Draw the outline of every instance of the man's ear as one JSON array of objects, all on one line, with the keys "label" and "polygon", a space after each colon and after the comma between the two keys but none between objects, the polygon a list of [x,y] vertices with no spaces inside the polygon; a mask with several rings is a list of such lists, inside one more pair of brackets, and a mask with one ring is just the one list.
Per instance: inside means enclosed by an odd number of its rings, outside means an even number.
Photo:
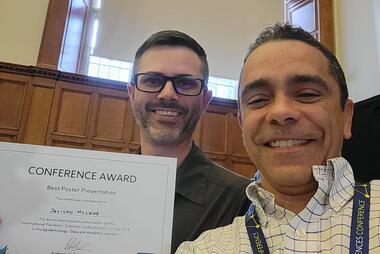
[{"label": "man's ear", "polygon": [[351,138],[352,134],[351,129],[352,125],[352,121],[354,108],[354,104],[352,100],[348,99],[345,105],[344,110],[344,130],[343,128],[344,134],[344,138],[347,139]]},{"label": "man's ear", "polygon": [[242,129],[242,117],[240,111],[240,109],[237,113],[237,117],[240,128]]},{"label": "man's ear", "polygon": [[205,113],[212,98],[212,91],[210,90],[206,90],[203,95],[202,102],[202,109],[203,113]]},{"label": "man's ear", "polygon": [[132,100],[134,100],[135,87],[130,83],[127,84],[127,89],[130,100],[134,101]]}]

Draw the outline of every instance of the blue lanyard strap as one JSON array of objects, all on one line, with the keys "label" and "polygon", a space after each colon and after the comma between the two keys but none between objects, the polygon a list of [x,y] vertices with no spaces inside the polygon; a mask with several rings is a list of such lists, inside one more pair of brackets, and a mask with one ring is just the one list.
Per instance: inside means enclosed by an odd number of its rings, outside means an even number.
[{"label": "blue lanyard strap", "polygon": [[[367,254],[369,249],[369,219],[370,197],[370,185],[368,184],[357,184],[354,189],[353,206],[350,243],[350,254],[357,254],[355,253]],[[253,252],[253,254],[270,254],[269,249],[256,212],[253,204],[251,204],[246,214],[245,222],[247,231]]]},{"label": "blue lanyard strap", "polygon": [[254,254],[269,254],[269,251],[265,237],[262,230],[261,225],[259,222],[257,214],[252,203],[251,204],[246,214],[246,218],[245,222],[247,231],[250,241],[252,249]]},{"label": "blue lanyard strap", "polygon": [[353,203],[353,209],[352,218],[351,229],[350,254],[360,253],[365,254],[369,252],[369,221],[370,199],[370,184],[361,184],[359,185],[355,185]]}]

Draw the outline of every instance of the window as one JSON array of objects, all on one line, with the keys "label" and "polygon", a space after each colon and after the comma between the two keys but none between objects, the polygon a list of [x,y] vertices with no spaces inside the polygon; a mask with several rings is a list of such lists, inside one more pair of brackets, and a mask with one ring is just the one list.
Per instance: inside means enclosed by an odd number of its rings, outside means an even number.
[{"label": "window", "polygon": [[[93,55],[96,44],[98,28],[98,20],[96,17],[98,12],[101,7],[101,0],[96,0],[92,2],[89,27],[87,36],[88,40],[87,47],[86,47],[82,71],[90,76],[127,82],[129,81],[132,70],[133,63],[129,62],[110,59]],[[236,90],[238,81],[217,77],[209,76],[208,88],[213,91],[213,96],[230,99],[237,99],[237,94]]]},{"label": "window", "polygon": [[210,76],[209,77],[208,85],[209,89],[213,91],[213,96],[218,97],[230,99],[237,99],[237,90],[238,82],[237,80],[233,80],[222,78]]},{"label": "window", "polygon": [[[130,81],[133,64],[129,62],[119,61],[95,56],[91,55],[89,59],[88,71],[87,75],[102,78],[121,81],[126,82]],[[230,99],[236,99],[236,89],[238,81],[228,79],[209,76],[208,87],[213,92],[213,96],[218,97]]]},{"label": "window", "polygon": [[130,81],[130,74],[132,70],[132,63],[114,60],[109,59],[95,56],[94,55],[90,55],[88,67],[88,71],[87,75],[91,76],[96,77],[115,80],[126,82]]}]

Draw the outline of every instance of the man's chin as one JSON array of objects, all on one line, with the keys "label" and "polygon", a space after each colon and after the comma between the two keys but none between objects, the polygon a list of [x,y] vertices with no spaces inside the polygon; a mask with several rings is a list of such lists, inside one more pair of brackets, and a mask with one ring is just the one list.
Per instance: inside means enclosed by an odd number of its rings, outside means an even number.
[{"label": "man's chin", "polygon": [[158,144],[166,145],[171,144],[175,144],[180,143],[181,139],[180,141],[181,134],[180,136],[180,130],[176,129],[165,130],[159,129],[161,130],[157,130],[153,128],[149,128],[148,133],[151,135],[149,135],[154,142]]}]

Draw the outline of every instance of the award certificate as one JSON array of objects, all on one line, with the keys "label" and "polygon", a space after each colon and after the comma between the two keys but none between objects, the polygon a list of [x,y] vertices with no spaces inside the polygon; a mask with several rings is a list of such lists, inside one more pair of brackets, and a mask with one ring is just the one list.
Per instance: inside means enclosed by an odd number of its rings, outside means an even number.
[{"label": "award certificate", "polygon": [[0,142],[0,217],[3,221],[0,225],[0,254],[15,254],[149,254],[170,254],[176,171],[176,159],[170,158],[126,154],[9,143]]}]

